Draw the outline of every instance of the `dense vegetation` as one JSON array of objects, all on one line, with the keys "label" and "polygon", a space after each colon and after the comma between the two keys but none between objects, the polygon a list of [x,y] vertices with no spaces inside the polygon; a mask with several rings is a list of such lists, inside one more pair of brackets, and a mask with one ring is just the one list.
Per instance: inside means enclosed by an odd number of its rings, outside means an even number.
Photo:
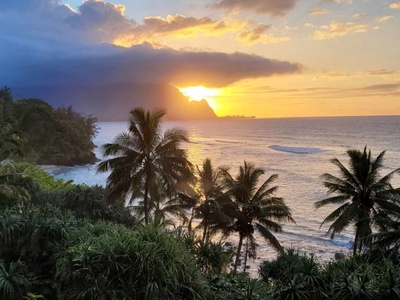
[{"label": "dense vegetation", "polygon": [[79,164],[94,163],[96,160],[93,150],[95,146],[92,140],[96,133],[96,119],[92,117],[84,117],[71,109],[73,108],[54,108],[42,100],[36,99],[26,99],[14,101],[9,88],[0,89],[0,120],[1,128],[0,132],[1,138],[1,150],[6,152],[1,158],[18,158],[32,163],[41,164],[74,165]]},{"label": "dense vegetation", "polygon": [[[354,254],[339,261],[322,264],[317,262],[312,255],[301,254],[291,249],[283,249],[273,233],[282,230],[281,221],[293,221],[291,213],[282,198],[277,197],[276,173],[264,179],[264,171],[246,160],[234,175],[227,169],[214,167],[209,159],[195,168],[187,159],[186,153],[181,146],[187,139],[183,130],[175,129],[161,133],[162,111],[148,112],[136,108],[131,114],[129,132],[120,134],[114,142],[103,146],[104,154],[110,157],[99,165],[99,171],[111,171],[106,187],[89,187],[55,179],[31,164],[22,161],[12,162],[23,151],[24,141],[17,139],[19,133],[12,127],[2,126],[0,177],[0,299],[228,299],[238,300],[251,299],[400,299],[400,263],[399,259],[400,227],[400,199],[398,191],[390,185],[390,179],[398,170],[380,178],[384,152],[374,159],[369,151],[349,150],[350,165],[347,169],[338,159],[331,160],[340,170],[340,176],[323,175],[322,180],[332,197],[316,202],[317,207],[329,204],[342,204],[322,221],[331,223],[329,232],[334,234],[349,226],[355,226]],[[246,275],[247,260],[256,256],[255,230],[277,250],[279,255],[275,260],[262,262],[259,271],[260,279],[253,279]],[[224,238],[237,233],[239,242],[235,249],[224,243]],[[219,241],[213,238],[217,232],[223,238]]]}]

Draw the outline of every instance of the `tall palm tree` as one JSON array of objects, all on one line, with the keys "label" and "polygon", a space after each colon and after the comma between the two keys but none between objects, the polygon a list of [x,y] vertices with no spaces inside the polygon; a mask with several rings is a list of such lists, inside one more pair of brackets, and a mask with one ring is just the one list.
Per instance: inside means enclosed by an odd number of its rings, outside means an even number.
[{"label": "tall palm tree", "polygon": [[197,166],[197,180],[194,189],[186,186],[186,190],[180,193],[180,197],[187,202],[190,201],[194,204],[192,208],[192,215],[189,221],[189,234],[191,231],[192,219],[202,219],[196,228],[203,228],[202,239],[202,243],[209,243],[212,234],[230,224],[232,220],[224,211],[224,206],[229,199],[223,194],[222,169],[215,169],[212,164],[210,159],[206,158],[201,167]]},{"label": "tall palm tree", "polygon": [[131,111],[129,132],[119,134],[113,142],[103,146],[103,153],[105,157],[113,157],[100,163],[98,167],[99,172],[112,171],[107,180],[108,200],[112,202],[123,201],[129,196],[131,204],[137,198],[143,198],[144,222],[148,225],[150,209],[149,201],[158,197],[153,193],[158,193],[158,182],[162,182],[163,187],[168,194],[172,194],[176,188],[176,183],[192,177],[192,167],[187,158],[186,151],[180,147],[182,143],[189,142],[184,129],[176,128],[166,130],[163,134],[161,118],[166,114],[163,110],[146,111],[141,108],[136,108]]},{"label": "tall palm tree", "polygon": [[366,238],[372,233],[372,229],[375,217],[382,211],[392,206],[391,195],[397,191],[391,186],[390,181],[394,175],[400,171],[400,169],[394,170],[381,178],[379,173],[383,167],[383,159],[385,151],[381,152],[374,160],[371,156],[371,151],[365,147],[363,151],[354,149],[346,151],[349,157],[349,166],[347,169],[336,157],[330,161],[339,168],[340,175],[336,176],[326,173],[321,176],[323,183],[328,190],[327,194],[333,194],[334,196],[321,200],[315,203],[316,209],[329,204],[342,204],[327,216],[321,224],[332,222],[328,230],[332,238],[338,233],[348,226],[354,223],[355,229],[355,237],[353,247],[353,255],[361,252],[364,246],[368,246],[368,241]]},{"label": "tall palm tree", "polygon": [[259,186],[260,177],[265,173],[263,169],[257,168],[251,163],[245,161],[243,166],[240,166],[239,172],[236,177],[232,177],[228,172],[225,172],[225,184],[228,189],[228,194],[234,202],[235,206],[234,209],[230,208],[227,212],[236,220],[234,224],[229,230],[239,232],[239,240],[234,267],[235,272],[238,266],[241,249],[245,238],[247,241],[246,251],[250,244],[250,249],[254,255],[256,244],[254,234],[255,227],[259,232],[276,250],[281,251],[282,247],[271,231],[280,232],[283,228],[275,221],[287,221],[294,222],[290,210],[282,198],[275,197],[274,194],[277,190],[277,186],[269,187],[278,178],[277,174],[272,175]]}]

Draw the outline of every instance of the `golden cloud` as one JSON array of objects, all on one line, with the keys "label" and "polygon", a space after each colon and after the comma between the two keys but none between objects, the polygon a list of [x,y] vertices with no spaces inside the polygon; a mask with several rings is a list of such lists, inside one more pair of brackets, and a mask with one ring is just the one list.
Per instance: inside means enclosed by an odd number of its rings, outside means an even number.
[{"label": "golden cloud", "polygon": [[315,30],[311,37],[312,39],[319,40],[330,39],[345,36],[351,34],[362,33],[367,32],[368,28],[367,25],[360,23],[356,22],[352,22],[342,23],[335,21],[333,21],[329,24],[320,26],[317,30]]},{"label": "golden cloud", "polygon": [[384,16],[382,17],[376,18],[375,21],[379,23],[386,22],[393,18],[393,16]]},{"label": "golden cloud", "polygon": [[357,13],[359,14],[355,14],[354,13],[353,18],[363,18],[367,16],[367,14],[363,13]]},{"label": "golden cloud", "polygon": [[390,6],[388,6],[392,9],[400,9],[400,0],[399,2],[390,4]]},{"label": "golden cloud", "polygon": [[251,45],[256,43],[260,43],[267,44],[283,42],[291,40],[287,37],[274,37],[273,35],[264,33],[267,31],[271,28],[271,25],[260,24],[256,24],[258,25],[251,29],[242,29],[236,37],[236,40],[248,45]]},{"label": "golden cloud", "polygon": [[325,9],[319,8],[314,8],[309,11],[309,15],[314,15],[327,14],[329,11]]}]

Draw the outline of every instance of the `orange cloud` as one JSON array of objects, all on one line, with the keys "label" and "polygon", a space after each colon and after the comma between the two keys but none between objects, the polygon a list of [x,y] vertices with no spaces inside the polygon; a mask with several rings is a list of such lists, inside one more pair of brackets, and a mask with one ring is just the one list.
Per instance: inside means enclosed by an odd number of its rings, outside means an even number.
[{"label": "orange cloud", "polygon": [[325,9],[319,8],[314,8],[309,11],[309,15],[314,15],[327,14],[329,11]]},{"label": "orange cloud", "polygon": [[367,16],[367,14],[363,13],[357,13],[359,14],[355,14],[354,13],[353,18],[363,18]]},{"label": "orange cloud", "polygon": [[400,9],[400,0],[399,2],[390,4],[390,6],[388,6],[392,9]]},{"label": "orange cloud", "polygon": [[330,39],[338,37],[347,36],[345,35],[360,33],[367,32],[368,28],[367,25],[361,23],[353,22],[341,23],[333,20],[330,24],[321,26],[316,30],[314,32],[311,37],[312,39],[319,40]]},{"label": "orange cloud", "polygon": [[379,23],[386,22],[393,18],[393,16],[384,16],[382,17],[376,18],[375,21]]},{"label": "orange cloud", "polygon": [[291,40],[287,37],[283,37],[279,38],[275,37],[270,34],[265,34],[265,32],[271,28],[271,25],[259,24],[257,26],[252,29],[244,29],[236,36],[236,40],[237,40],[244,43],[244,44],[251,45],[259,42],[261,43],[268,44],[288,41]]}]

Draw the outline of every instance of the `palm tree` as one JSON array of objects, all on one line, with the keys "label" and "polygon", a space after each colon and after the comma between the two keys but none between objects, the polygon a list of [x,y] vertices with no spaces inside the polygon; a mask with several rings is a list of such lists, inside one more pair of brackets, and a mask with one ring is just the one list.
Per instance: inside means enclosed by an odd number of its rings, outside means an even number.
[{"label": "palm tree", "polygon": [[149,201],[158,197],[153,194],[158,192],[157,183],[162,182],[163,187],[168,194],[172,194],[176,189],[176,183],[189,178],[192,176],[191,164],[187,159],[186,151],[180,148],[181,144],[188,141],[185,131],[179,128],[175,128],[166,130],[163,135],[161,126],[162,124],[161,119],[165,114],[164,110],[145,111],[141,108],[136,108],[131,111],[129,132],[120,134],[115,138],[114,143],[110,143],[103,146],[103,153],[105,157],[111,156],[113,157],[100,163],[98,167],[99,172],[112,171],[107,180],[108,198],[109,202],[124,201],[129,195],[131,204],[137,198],[143,198],[144,222],[148,225],[150,209]]},{"label": "palm tree", "polygon": [[234,202],[235,206],[234,209],[231,208],[226,212],[236,219],[233,226],[227,229],[233,230],[239,233],[239,240],[234,267],[234,271],[236,272],[243,243],[245,239],[247,240],[246,253],[246,260],[249,247],[255,256],[256,244],[254,234],[255,227],[260,233],[276,250],[280,251],[283,249],[279,242],[271,231],[282,232],[282,226],[274,221],[293,221],[290,210],[284,202],[282,198],[272,196],[277,191],[277,186],[269,187],[278,177],[277,173],[271,176],[258,187],[261,176],[265,173],[263,169],[257,168],[251,163],[245,161],[243,166],[240,166],[239,173],[234,179],[228,172],[225,172],[225,184],[228,189],[228,194]]},{"label": "palm tree", "polygon": [[194,204],[192,208],[192,215],[188,223],[189,233],[191,233],[192,219],[201,219],[201,221],[196,228],[203,228],[202,239],[202,243],[209,243],[212,234],[231,223],[232,219],[224,213],[224,206],[229,199],[224,195],[222,179],[223,170],[214,168],[209,158],[204,160],[202,167],[197,166],[197,180],[194,189],[186,186],[186,190],[180,193],[180,197],[187,202],[190,201]]},{"label": "palm tree", "polygon": [[375,159],[372,159],[370,150],[365,147],[363,151],[354,149],[346,151],[349,157],[349,166],[347,169],[336,157],[330,161],[339,168],[340,175],[336,176],[326,173],[321,176],[324,185],[328,190],[328,194],[334,194],[334,196],[321,200],[315,203],[316,209],[329,204],[342,204],[327,216],[321,224],[322,225],[328,222],[332,222],[328,230],[332,238],[338,233],[351,224],[355,225],[355,236],[353,248],[353,254],[360,253],[363,247],[369,244],[366,238],[372,233],[372,228],[375,217],[381,212],[392,206],[392,195],[396,192],[391,185],[390,182],[394,174],[398,173],[400,169],[396,169],[385,176],[381,178],[379,173],[383,166],[383,159],[385,151],[381,152]]},{"label": "palm tree", "polygon": [[392,250],[399,251],[400,247],[400,194],[393,194],[387,201],[385,209],[381,209],[375,216],[374,223],[378,229],[379,232],[374,233],[368,237],[368,242],[371,243],[374,249],[378,249],[380,251]]}]

